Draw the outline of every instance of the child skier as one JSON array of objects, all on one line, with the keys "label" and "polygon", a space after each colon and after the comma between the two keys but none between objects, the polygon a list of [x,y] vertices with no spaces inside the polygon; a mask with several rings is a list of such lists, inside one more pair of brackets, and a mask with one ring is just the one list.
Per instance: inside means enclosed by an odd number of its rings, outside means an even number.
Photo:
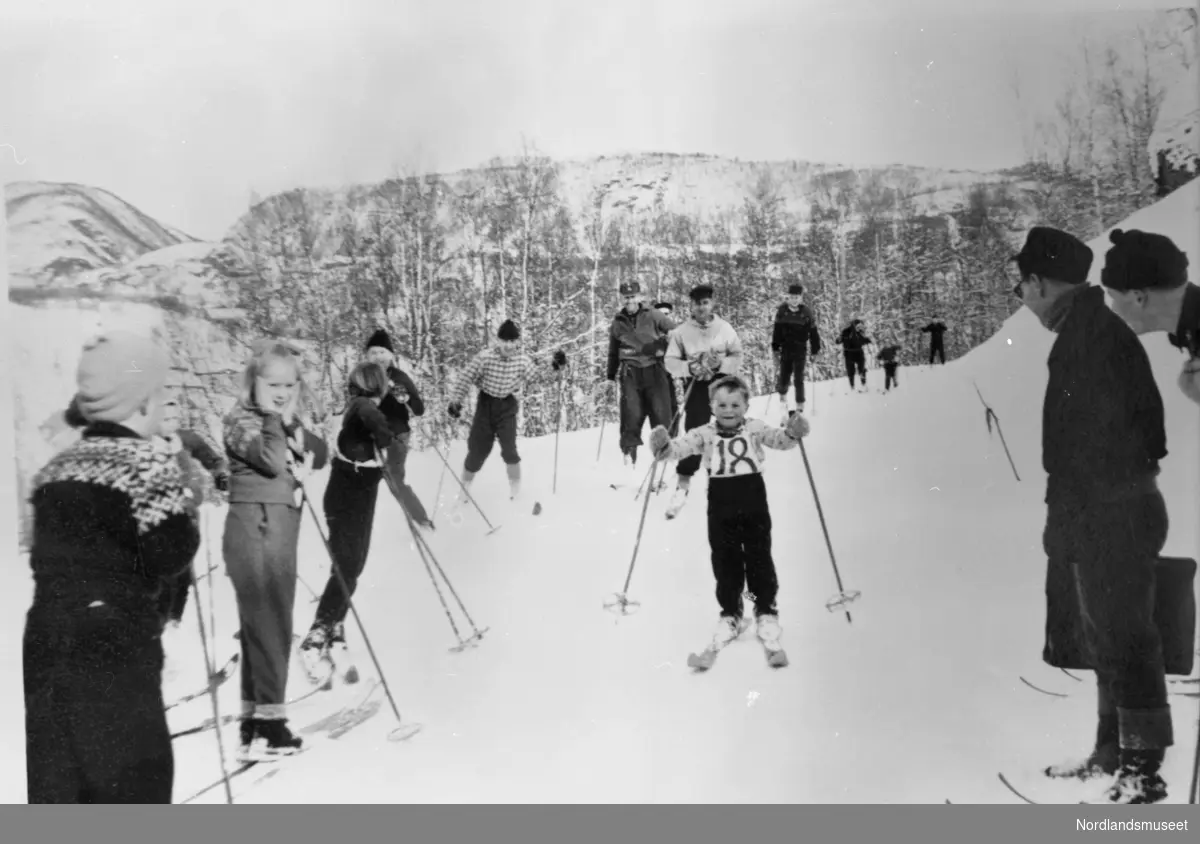
[{"label": "child skier", "polygon": [[898,357],[901,347],[899,344],[892,344],[885,347],[878,353],[877,357],[882,362],[885,374],[885,392],[889,392],[892,386],[898,386],[897,373],[899,364]]},{"label": "child skier", "polygon": [[[778,374],[776,390],[780,397],[781,412],[784,423],[796,412],[803,413],[805,402],[805,378],[808,355],[817,356],[821,350],[821,342],[815,318],[810,308],[803,303],[804,288],[800,283],[791,283],[788,288],[786,300],[778,309],[775,315],[771,346]],[[794,383],[793,400],[789,402],[787,393],[789,382]]]},{"label": "child skier", "polygon": [[411,431],[409,423],[410,414],[416,417],[424,416],[425,405],[411,377],[395,364],[395,352],[389,333],[381,327],[372,334],[366,345],[366,361],[383,367],[388,378],[388,388],[378,408],[386,418],[393,436],[391,442],[380,450],[387,464],[386,468],[395,486],[395,496],[400,504],[419,526],[433,530],[434,525],[413,489],[406,482],[406,458],[410,448]]},{"label": "child skier", "polygon": [[381,366],[368,362],[359,364],[351,373],[349,387],[350,398],[336,442],[329,480],[324,493],[323,505],[333,557],[332,563],[340,573],[350,594],[346,594],[336,572],[331,572],[310,629],[300,646],[301,659],[312,683],[321,684],[328,678],[329,664],[345,671],[343,677],[348,683],[357,681],[357,672],[347,659],[344,626],[349,604],[368,557],[377,500],[378,486],[385,470],[376,457],[393,443],[394,431],[381,406],[390,396],[393,383]]},{"label": "child skier", "polygon": [[229,505],[223,541],[223,556],[237,595],[240,623],[242,696],[241,757],[244,761],[263,761],[297,752],[304,743],[288,729],[285,699],[293,631],[293,611],[297,569],[297,547],[302,501],[299,477],[304,470],[322,469],[327,459],[326,443],[303,427],[298,418],[302,374],[301,364],[293,349],[283,342],[259,343],[246,369],[238,402],[225,419],[224,442],[231,466]]},{"label": "child skier", "polygon": [[[469,487],[491,451],[497,439],[500,443],[502,460],[505,464],[510,485],[510,499],[515,500],[519,494],[521,474],[519,454],[517,448],[517,422],[518,400],[515,394],[537,371],[538,363],[519,349],[520,330],[511,320],[504,320],[498,331],[496,345],[481,352],[467,365],[452,393],[447,412],[454,420],[461,417],[463,400],[470,386],[475,385],[479,391],[468,440],[468,452],[463,465],[462,486]],[[553,371],[559,371],[566,363],[566,354],[560,349],[554,353],[551,364]],[[455,509],[466,505],[465,491],[456,501]]]},{"label": "child skier", "polygon": [[160,425],[169,358],[165,349],[150,339],[126,332],[110,332],[86,344],[77,371],[78,391],[71,410],[83,424],[82,438],[49,461],[32,480],[33,536],[30,560],[35,588],[23,639],[24,698],[28,803],[171,803],[174,775],[174,758],[161,690],[163,657],[158,597],[165,580],[185,571],[199,546],[199,533],[187,513],[185,489],[178,464],[153,438]]},{"label": "child skier", "polygon": [[651,446],[657,460],[680,459],[694,455],[701,456],[710,479],[708,487],[708,533],[721,620],[709,650],[713,654],[742,634],[750,623],[743,618],[743,592],[748,589],[754,601],[758,637],[771,654],[779,651],[781,634],[776,607],[778,581],[771,553],[771,520],[762,470],[765,455],[763,447],[785,450],[795,447],[800,437],[807,436],[811,427],[800,412],[790,418],[785,428],[772,427],[758,419],[746,419],[750,395],[746,382],[731,375],[714,382],[709,389],[713,420],[673,440],[661,425],[651,433]]},{"label": "child skier", "polygon": [[865,346],[874,343],[865,333],[863,320],[855,318],[843,331],[838,342],[843,346],[847,375],[849,379],[851,390],[855,390],[855,373],[859,375],[863,392],[867,387],[867,374],[865,360]]},{"label": "child skier", "polygon": [[[205,484],[201,470],[205,470],[212,475],[214,488],[223,492],[228,489],[229,473],[227,462],[196,431],[180,428],[180,408],[177,400],[171,399],[164,404],[164,416],[159,435],[179,463],[189,495],[189,513],[199,528],[199,509],[205,498]],[[159,606],[165,626],[178,626],[185,610],[192,583],[190,567],[167,586],[161,594]]]}]

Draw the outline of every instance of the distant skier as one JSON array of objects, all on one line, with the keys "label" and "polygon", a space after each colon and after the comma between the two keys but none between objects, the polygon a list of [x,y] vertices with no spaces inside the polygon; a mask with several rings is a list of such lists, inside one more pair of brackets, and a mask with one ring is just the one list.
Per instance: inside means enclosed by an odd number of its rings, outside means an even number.
[{"label": "distant skier", "polygon": [[175,765],[162,693],[162,628],[157,598],[166,581],[186,572],[200,544],[199,531],[187,512],[186,489],[179,464],[154,437],[159,428],[170,357],[166,349],[148,338],[117,330],[85,343],[75,376],[78,388],[71,415],[83,423],[82,438],[51,459],[32,479],[33,536],[29,562],[33,577],[33,597],[26,618],[22,649],[27,797],[29,804],[171,804]]},{"label": "distant skier", "polygon": [[[791,283],[788,288],[786,301],[778,309],[775,316],[771,345],[778,374],[776,387],[785,419],[797,412],[803,412],[805,403],[805,375],[808,352],[815,356],[820,353],[821,343],[814,315],[803,302],[804,288],[798,283]],[[789,381],[794,381],[794,402],[788,402],[787,396]]]},{"label": "distant skier", "polygon": [[1106,798],[1117,804],[1155,804],[1168,795],[1160,770],[1167,750],[1174,742],[1161,635],[1156,618],[1156,560],[1166,542],[1169,524],[1167,508],[1157,480],[1167,447],[1163,404],[1145,348],[1128,325],[1106,307],[1103,288],[1088,283],[1093,251],[1079,239],[1056,229],[1035,226],[1015,259],[1021,278],[1014,291],[1055,337],[1048,359],[1048,379],[1042,411],[1042,456],[1046,476],[1046,520],[1042,538],[1047,559],[1044,661],[1054,667],[1095,671],[1098,697],[1096,739],[1091,755],[1080,763],[1046,768],[1047,776],[1084,779],[1116,776]]},{"label": "distant skier", "polygon": [[781,635],[776,604],[778,581],[771,551],[772,522],[762,471],[765,455],[763,447],[784,450],[795,447],[799,439],[809,433],[810,427],[804,415],[797,413],[789,420],[786,428],[776,428],[756,419],[746,419],[750,396],[749,386],[739,377],[724,377],[707,386],[702,396],[710,402],[712,420],[690,429],[674,441],[662,426],[651,432],[651,448],[658,460],[702,460],[708,475],[708,535],[721,619],[711,647],[716,651],[736,638],[749,627],[743,616],[743,593],[748,590],[753,599],[758,637],[771,649],[778,647]]},{"label": "distant skier", "polygon": [[943,337],[948,328],[936,314],[934,320],[921,329],[921,333],[930,333],[930,342],[929,365],[934,363],[935,357],[940,359],[941,364],[945,365],[945,354]]},{"label": "distant skier", "polygon": [[874,343],[865,333],[863,320],[855,318],[842,332],[838,343],[843,346],[847,373],[851,389],[855,389],[855,374],[857,373],[861,382],[863,391],[867,386],[867,373],[865,361],[865,346]]},{"label": "distant skier", "polygon": [[1107,253],[1101,280],[1112,301],[1112,308],[1138,335],[1155,332],[1168,332],[1168,342],[1188,355],[1177,382],[1179,389],[1192,401],[1200,405],[1200,287],[1188,281],[1188,256],[1166,236],[1134,230],[1124,231],[1117,229],[1110,236],[1113,246]]},{"label": "distant skier", "polygon": [[[461,480],[464,487],[469,487],[498,440],[509,480],[511,500],[517,500],[520,489],[520,458],[517,446],[517,418],[519,403],[516,393],[538,372],[539,363],[520,351],[520,330],[512,320],[505,320],[499,327],[496,344],[477,354],[461,372],[450,396],[446,414],[458,420],[463,410],[462,403],[471,385],[479,389],[468,440],[468,453],[464,461]],[[549,366],[556,372],[566,365],[566,354],[560,349],[554,353]],[[454,507],[460,510],[466,503],[466,494],[460,494]]]},{"label": "distant skier", "polygon": [[[665,359],[668,370],[685,381],[685,389],[690,390],[684,410],[684,429],[688,430],[705,424],[713,417],[707,388],[720,376],[738,374],[743,356],[742,343],[730,324],[713,313],[713,288],[705,283],[694,287],[689,296],[692,301],[690,318],[671,333]],[[693,476],[700,467],[701,461],[698,454],[679,460],[676,468],[677,487],[666,512],[666,518],[673,519],[685,504]]]},{"label": "distant skier", "polygon": [[386,417],[393,436],[387,448],[382,450],[388,474],[395,486],[394,496],[417,525],[432,530],[434,525],[415,492],[406,481],[406,460],[410,447],[411,432],[409,421],[410,414],[417,417],[424,415],[425,405],[412,378],[395,364],[395,349],[387,330],[380,328],[371,335],[366,346],[366,360],[384,368],[389,380],[388,390],[378,405],[379,411]]},{"label": "distant skier", "polygon": [[880,350],[877,356],[879,361],[883,364],[885,375],[885,392],[888,392],[894,386],[898,386],[897,373],[899,365],[898,357],[901,350],[901,346],[893,343]]},{"label": "distant skier", "polygon": [[618,385],[620,420],[620,445],[626,471],[625,484],[636,484],[635,476],[638,447],[643,444],[641,433],[648,416],[652,427],[670,424],[673,383],[663,364],[668,335],[674,325],[660,311],[644,306],[639,283],[635,281],[623,283],[620,287],[623,306],[613,319],[610,329],[606,376],[608,381]]},{"label": "distant skier", "polygon": [[[680,425],[679,410],[679,404],[681,396],[680,380],[668,371],[671,382],[670,396],[671,400],[671,415],[672,423],[669,430],[672,436],[676,436]],[[655,302],[654,307],[667,317],[673,330],[678,326],[674,316],[674,309],[671,303],[665,301]],[[665,349],[663,355],[665,367]]]}]

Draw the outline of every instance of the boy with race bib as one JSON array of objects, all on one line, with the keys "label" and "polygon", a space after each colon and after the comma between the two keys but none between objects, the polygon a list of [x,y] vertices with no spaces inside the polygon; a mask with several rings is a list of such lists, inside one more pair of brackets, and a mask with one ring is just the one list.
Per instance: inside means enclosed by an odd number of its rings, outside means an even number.
[{"label": "boy with race bib", "polygon": [[720,609],[720,623],[711,647],[716,651],[741,635],[750,624],[743,616],[743,592],[748,589],[754,602],[758,637],[768,648],[777,647],[781,633],[775,603],[779,585],[771,553],[771,520],[762,470],[766,447],[783,451],[792,448],[811,430],[808,422],[799,412],[781,429],[757,419],[745,419],[749,403],[749,388],[743,380],[733,375],[715,381],[708,390],[714,419],[673,440],[661,425],[651,433],[650,447],[657,460],[677,460],[694,455],[700,456],[709,476],[707,519],[712,565],[716,583],[716,596]]}]

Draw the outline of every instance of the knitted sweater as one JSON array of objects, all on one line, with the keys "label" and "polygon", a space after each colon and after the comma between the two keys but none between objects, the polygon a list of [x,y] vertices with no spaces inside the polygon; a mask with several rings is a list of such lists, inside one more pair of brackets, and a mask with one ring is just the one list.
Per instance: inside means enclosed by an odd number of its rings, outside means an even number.
[{"label": "knitted sweater", "polygon": [[137,436],[133,431],[111,423],[93,423],[84,432],[83,438],[49,461],[33,479],[34,533],[30,561],[35,584],[35,607],[62,606],[70,613],[101,610],[106,605],[158,628],[156,598],[163,582],[188,569],[201,541],[198,530],[188,514],[182,476],[176,459],[162,444]]},{"label": "knitted sweater", "polygon": [[716,375],[737,375],[741,366],[743,351],[740,339],[730,324],[719,317],[714,316],[708,323],[702,324],[692,317],[671,332],[664,365],[672,375],[679,378],[691,378],[689,363],[699,360],[710,352],[719,360]]},{"label": "knitted sweater", "polygon": [[792,449],[798,444],[784,429],[770,426],[758,419],[747,419],[740,428],[730,431],[720,430],[715,420],[691,430],[672,441],[669,452],[661,459],[678,460],[695,455],[702,455],[702,464],[712,480],[751,474],[761,474],[765,456],[764,446],[779,450]]},{"label": "knitted sweater", "polygon": [[280,415],[238,406],[225,418],[224,442],[231,469],[229,503],[296,504],[296,491],[300,485],[294,470],[299,456],[292,454],[287,438],[298,430],[303,432],[305,452],[314,454],[314,470],[323,469],[328,459],[328,449],[323,439],[304,429],[298,422],[285,429]]}]

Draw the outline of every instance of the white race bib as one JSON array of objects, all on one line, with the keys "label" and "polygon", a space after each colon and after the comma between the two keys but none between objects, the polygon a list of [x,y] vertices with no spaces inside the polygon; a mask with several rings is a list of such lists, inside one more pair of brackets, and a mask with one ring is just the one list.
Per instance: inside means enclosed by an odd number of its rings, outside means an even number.
[{"label": "white race bib", "polygon": [[743,433],[727,438],[718,436],[714,437],[713,450],[710,466],[710,477],[723,477],[756,474],[760,473],[760,468],[754,456],[754,451],[748,438]]}]

